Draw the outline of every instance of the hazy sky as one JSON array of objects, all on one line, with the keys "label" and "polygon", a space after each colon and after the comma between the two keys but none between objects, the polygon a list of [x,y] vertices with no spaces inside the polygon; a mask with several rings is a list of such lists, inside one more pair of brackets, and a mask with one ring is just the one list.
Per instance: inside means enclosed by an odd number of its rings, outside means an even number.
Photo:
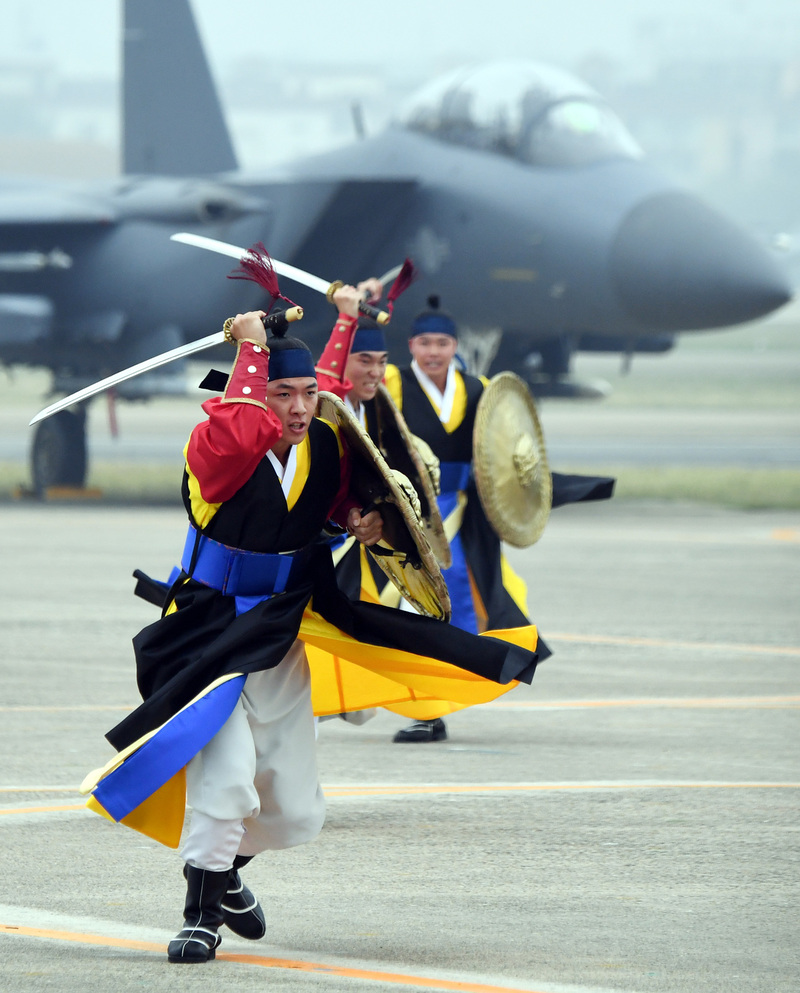
[{"label": "hazy sky", "polygon": [[[496,57],[530,57],[570,67],[587,54],[607,53],[634,67],[649,56],[647,38],[656,33],[673,39],[672,44],[714,49],[725,44],[756,46],[790,41],[800,27],[800,0],[489,0],[403,0],[394,4],[350,0],[345,5],[319,0],[191,0],[206,48],[216,73],[226,71],[238,56],[262,52],[274,59],[383,61],[391,70],[413,62],[415,69],[429,61],[434,72],[444,63]],[[120,10],[119,0],[1,0],[0,5],[0,60],[35,54],[50,58],[62,68],[83,74],[117,74]]]}]

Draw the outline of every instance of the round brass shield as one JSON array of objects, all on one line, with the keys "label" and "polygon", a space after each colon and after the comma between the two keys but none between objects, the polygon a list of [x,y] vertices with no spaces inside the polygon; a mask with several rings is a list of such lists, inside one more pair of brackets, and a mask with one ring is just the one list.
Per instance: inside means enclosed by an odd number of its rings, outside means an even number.
[{"label": "round brass shield", "polygon": [[414,438],[384,384],[380,384],[374,399],[374,406],[381,450],[389,466],[400,471],[410,479],[419,496],[423,526],[429,543],[441,568],[445,569],[451,566],[452,558],[432,480],[428,470],[415,445]]},{"label": "round brass shield", "polygon": [[534,544],[542,534],[549,516],[552,500],[552,482],[543,435],[533,399],[525,382],[514,373],[502,372],[492,378],[482,395],[477,407],[473,440],[473,468],[477,490],[488,520],[500,538],[513,546],[523,548]]},{"label": "round brass shield", "polygon": [[351,491],[363,508],[377,505],[383,519],[383,537],[376,545],[367,546],[367,550],[400,593],[421,613],[445,621],[450,620],[450,599],[439,566],[426,537],[419,514],[402,488],[402,479],[398,479],[358,420],[340,399],[328,391],[320,391],[316,415],[336,425],[348,448],[351,461]]}]

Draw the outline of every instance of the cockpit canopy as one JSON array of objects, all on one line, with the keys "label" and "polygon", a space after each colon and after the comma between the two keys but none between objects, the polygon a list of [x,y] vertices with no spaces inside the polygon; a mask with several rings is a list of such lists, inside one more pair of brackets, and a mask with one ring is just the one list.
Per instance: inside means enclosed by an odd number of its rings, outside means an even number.
[{"label": "cockpit canopy", "polygon": [[614,158],[640,158],[643,152],[620,120],[589,86],[567,73],[552,67],[526,61],[503,61],[459,69],[431,82],[410,99],[398,116],[397,123],[403,127],[450,143],[501,154],[531,165],[550,167],[579,166]]}]

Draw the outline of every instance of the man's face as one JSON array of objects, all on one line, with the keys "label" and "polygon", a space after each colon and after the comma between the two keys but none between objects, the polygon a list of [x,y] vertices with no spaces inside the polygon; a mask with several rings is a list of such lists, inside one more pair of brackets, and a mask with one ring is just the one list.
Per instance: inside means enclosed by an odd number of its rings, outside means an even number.
[{"label": "man's face", "polygon": [[388,352],[361,351],[350,355],[345,370],[345,376],[354,386],[349,396],[356,398],[360,403],[373,399],[380,383],[385,375]]},{"label": "man's face", "polygon": [[446,374],[448,366],[456,354],[458,343],[454,337],[444,334],[423,334],[409,338],[409,350],[422,371],[432,379],[439,379]]},{"label": "man's face", "polygon": [[270,381],[267,385],[267,405],[278,417],[282,426],[282,439],[292,445],[301,443],[307,434],[312,419],[316,411],[318,388],[316,379],[302,377]]}]

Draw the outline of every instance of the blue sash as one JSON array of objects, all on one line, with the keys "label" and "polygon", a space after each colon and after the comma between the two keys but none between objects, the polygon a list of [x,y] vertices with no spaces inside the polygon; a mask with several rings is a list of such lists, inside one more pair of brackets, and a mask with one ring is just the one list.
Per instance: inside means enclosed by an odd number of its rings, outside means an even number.
[{"label": "blue sash", "polygon": [[310,555],[308,548],[292,553],[260,553],[247,551],[222,544],[200,533],[190,524],[181,561],[182,569],[195,580],[228,596],[261,598],[284,592],[290,584],[295,585],[305,578]]}]

